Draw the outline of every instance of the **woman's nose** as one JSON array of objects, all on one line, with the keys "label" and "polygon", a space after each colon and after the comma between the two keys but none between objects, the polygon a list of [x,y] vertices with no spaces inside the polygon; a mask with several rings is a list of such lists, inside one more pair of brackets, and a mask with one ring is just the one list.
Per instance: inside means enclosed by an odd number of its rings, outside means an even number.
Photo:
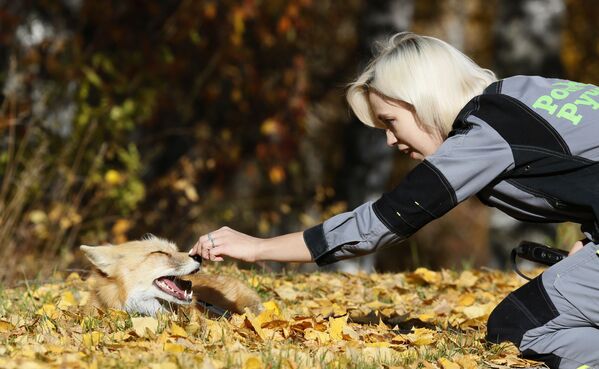
[{"label": "woman's nose", "polygon": [[387,144],[392,147],[396,145],[398,141],[397,140],[397,139],[392,132],[388,129],[386,131]]}]

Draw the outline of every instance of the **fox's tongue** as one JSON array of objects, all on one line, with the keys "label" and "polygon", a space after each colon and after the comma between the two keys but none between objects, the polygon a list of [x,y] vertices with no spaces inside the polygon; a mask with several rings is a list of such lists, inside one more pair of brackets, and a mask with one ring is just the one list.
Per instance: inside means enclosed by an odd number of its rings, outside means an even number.
[{"label": "fox's tongue", "polygon": [[156,280],[156,284],[164,291],[182,300],[186,300],[186,295],[184,291],[179,288],[175,282],[167,277],[161,277],[157,279]]}]

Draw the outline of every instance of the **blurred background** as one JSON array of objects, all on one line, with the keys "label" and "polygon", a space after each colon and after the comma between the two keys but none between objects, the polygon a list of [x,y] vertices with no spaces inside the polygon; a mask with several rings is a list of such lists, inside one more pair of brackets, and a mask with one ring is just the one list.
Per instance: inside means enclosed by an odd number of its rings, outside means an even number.
[{"label": "blurred background", "polygon": [[[225,225],[256,236],[267,237],[305,229],[339,212],[346,211],[391,189],[415,163],[386,146],[383,132],[362,126],[351,114],[344,100],[345,86],[358,75],[372,55],[374,43],[394,33],[408,30],[444,39],[502,77],[518,74],[536,74],[599,83],[598,6],[592,0],[345,0],[174,0],[152,1],[130,0],[0,0],[0,281],[19,279],[83,265],[77,249],[80,244],[118,243],[139,238],[147,231],[175,241],[183,251],[189,249],[201,234]],[[579,234],[577,225],[522,224],[499,214],[473,200],[466,201],[443,218],[428,225],[400,247],[334,266],[347,271],[396,271],[423,265],[431,268],[480,266],[505,267],[508,251],[520,238],[535,239],[567,249]],[[261,266],[274,271],[281,266],[269,264]]]}]

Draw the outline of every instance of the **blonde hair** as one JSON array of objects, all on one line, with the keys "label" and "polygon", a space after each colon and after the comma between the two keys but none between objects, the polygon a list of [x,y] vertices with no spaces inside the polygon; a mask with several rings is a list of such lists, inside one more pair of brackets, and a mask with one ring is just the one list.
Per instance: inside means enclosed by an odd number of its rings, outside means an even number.
[{"label": "blonde hair", "polygon": [[419,124],[429,132],[436,132],[446,138],[458,113],[471,98],[482,93],[485,87],[498,79],[492,71],[482,68],[456,48],[437,38],[405,32],[396,34],[378,46],[378,52],[355,82],[349,85],[346,98],[351,108],[361,122],[369,126],[382,127],[371,110],[368,93],[372,91],[391,99],[406,102],[413,107]]}]

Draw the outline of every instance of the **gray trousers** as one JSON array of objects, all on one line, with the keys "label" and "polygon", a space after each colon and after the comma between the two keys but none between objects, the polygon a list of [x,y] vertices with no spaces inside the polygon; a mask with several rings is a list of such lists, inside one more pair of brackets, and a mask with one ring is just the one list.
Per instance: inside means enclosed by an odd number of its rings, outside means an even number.
[{"label": "gray trousers", "polygon": [[588,243],[584,248],[549,268],[542,275],[542,281],[547,293],[559,315],[542,326],[529,330],[524,334],[520,347],[521,351],[531,350],[538,353],[551,353],[561,358],[559,369],[574,369],[586,365],[590,368],[599,368],[599,257],[597,253],[599,246],[593,243]]},{"label": "gray trousers", "polygon": [[498,305],[489,318],[487,339],[493,342],[511,341],[518,345],[524,357],[543,361],[552,369],[599,368],[599,257],[597,253],[599,246],[593,243],[587,243],[581,250],[547,269],[543,274],[512,293]]}]

